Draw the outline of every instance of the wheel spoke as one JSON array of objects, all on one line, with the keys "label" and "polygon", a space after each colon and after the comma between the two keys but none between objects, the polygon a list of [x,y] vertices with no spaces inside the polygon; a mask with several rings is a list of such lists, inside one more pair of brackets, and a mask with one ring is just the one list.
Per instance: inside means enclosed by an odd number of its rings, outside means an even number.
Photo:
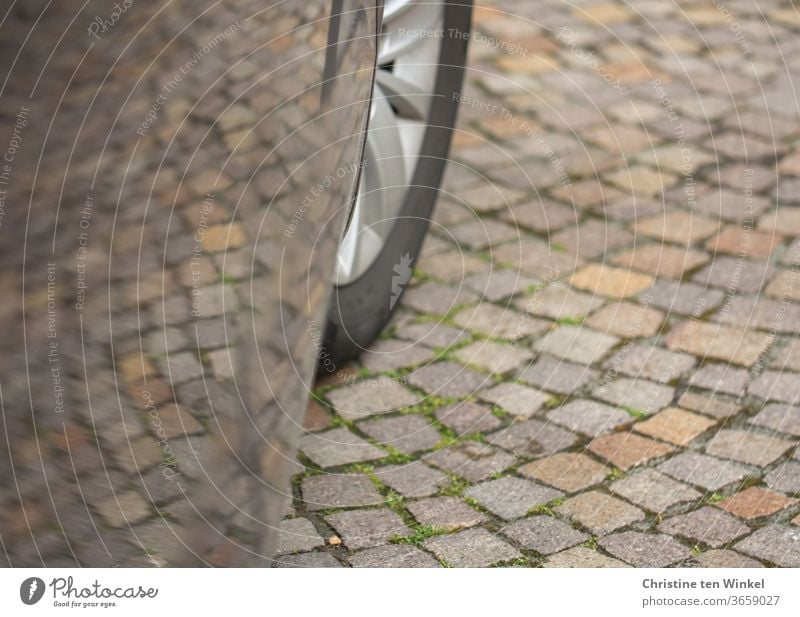
[{"label": "wheel spoke", "polygon": [[378,65],[384,65],[394,62],[400,58],[410,54],[427,40],[434,40],[434,44],[439,37],[425,35],[429,31],[440,29],[443,22],[442,4],[434,1],[423,2],[407,1],[400,6],[387,14],[385,13],[381,38],[381,44],[378,57]]},{"label": "wheel spoke", "polygon": [[386,70],[378,70],[376,80],[389,102],[398,112],[402,117],[423,120],[427,117],[429,104],[430,92]]},{"label": "wheel spoke", "polygon": [[439,28],[443,20],[443,4],[434,0],[387,0],[384,11],[384,21],[364,158],[359,190],[350,223],[337,255],[335,283],[340,286],[350,283],[363,274],[379,255],[391,233],[396,218],[400,212],[416,165],[426,128],[437,68],[441,38],[434,36],[419,36],[414,33]]}]

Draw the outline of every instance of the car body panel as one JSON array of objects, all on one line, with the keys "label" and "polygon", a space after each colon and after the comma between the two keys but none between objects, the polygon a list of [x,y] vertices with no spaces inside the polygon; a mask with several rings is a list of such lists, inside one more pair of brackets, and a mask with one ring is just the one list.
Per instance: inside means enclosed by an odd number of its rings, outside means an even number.
[{"label": "car body panel", "polygon": [[322,333],[337,247],[357,185],[374,70],[380,6],[367,0],[157,3],[122,2],[52,3],[32,1],[7,7],[0,31],[2,68],[0,161],[3,327],[0,336],[0,394],[4,419],[0,524],[8,564],[14,566],[269,565],[275,528],[290,498],[288,483]]}]

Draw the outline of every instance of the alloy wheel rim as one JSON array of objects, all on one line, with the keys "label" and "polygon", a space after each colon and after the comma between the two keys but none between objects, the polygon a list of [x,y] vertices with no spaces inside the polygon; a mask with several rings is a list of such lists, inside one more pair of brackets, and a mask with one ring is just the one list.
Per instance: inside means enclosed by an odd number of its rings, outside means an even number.
[{"label": "alloy wheel rim", "polygon": [[436,82],[444,19],[444,0],[387,0],[384,8],[373,96],[360,183],[351,219],[338,251],[334,281],[337,286],[350,284],[362,276],[375,261],[388,240],[404,202],[420,156]]}]

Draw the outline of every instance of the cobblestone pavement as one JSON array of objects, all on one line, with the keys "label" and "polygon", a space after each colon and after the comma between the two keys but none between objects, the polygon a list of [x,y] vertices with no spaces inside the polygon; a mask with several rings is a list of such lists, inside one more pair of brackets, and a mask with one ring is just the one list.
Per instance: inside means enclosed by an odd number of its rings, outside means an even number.
[{"label": "cobblestone pavement", "polygon": [[800,127],[794,81],[800,74],[800,17],[789,2],[582,1],[570,3],[481,2],[474,13],[475,31],[454,153],[432,230],[394,323],[361,361],[322,379],[308,410],[300,457],[307,469],[293,478],[294,503],[284,523],[280,562],[293,566],[666,566],[719,567],[800,566],[800,349],[800,147]]}]

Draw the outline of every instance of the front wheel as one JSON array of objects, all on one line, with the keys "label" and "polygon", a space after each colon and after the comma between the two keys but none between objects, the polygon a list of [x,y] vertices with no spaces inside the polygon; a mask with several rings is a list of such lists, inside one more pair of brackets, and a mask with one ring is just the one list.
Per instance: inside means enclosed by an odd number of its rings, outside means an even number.
[{"label": "front wheel", "polygon": [[388,323],[410,277],[430,222],[447,159],[463,78],[471,16],[471,0],[387,0],[384,10],[371,112],[359,191],[337,258],[336,271],[321,368],[328,371],[355,357],[373,341]]}]

